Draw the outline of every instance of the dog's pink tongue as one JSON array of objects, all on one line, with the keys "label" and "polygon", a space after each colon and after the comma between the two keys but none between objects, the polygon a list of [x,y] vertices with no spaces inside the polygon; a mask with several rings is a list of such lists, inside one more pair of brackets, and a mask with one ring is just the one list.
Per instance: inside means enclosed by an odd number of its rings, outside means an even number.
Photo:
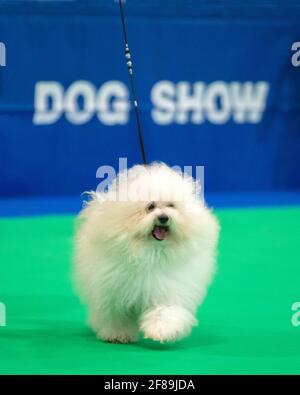
[{"label": "dog's pink tongue", "polygon": [[166,237],[166,232],[167,234],[166,228],[158,226],[156,226],[153,232],[156,238],[160,240],[164,240]]}]

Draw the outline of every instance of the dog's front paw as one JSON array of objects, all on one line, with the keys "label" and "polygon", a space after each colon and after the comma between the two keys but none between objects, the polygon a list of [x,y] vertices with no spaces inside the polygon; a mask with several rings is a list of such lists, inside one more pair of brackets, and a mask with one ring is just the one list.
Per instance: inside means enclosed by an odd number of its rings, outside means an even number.
[{"label": "dog's front paw", "polygon": [[134,343],[138,341],[138,332],[136,331],[122,329],[124,330],[118,330],[110,328],[100,328],[102,329],[98,330],[96,334],[98,339],[110,343],[120,343],[125,344],[130,343]]},{"label": "dog's front paw", "polygon": [[92,311],[89,316],[89,325],[96,334],[97,338],[103,341],[111,343],[133,343],[137,341],[139,337],[137,322],[124,318],[115,319],[113,320],[108,316],[101,315],[101,312],[97,311]]},{"label": "dog's front paw", "polygon": [[152,309],[151,309],[144,313],[140,322],[140,328],[146,338],[161,342],[170,342],[178,340],[186,336],[190,331],[192,326],[196,324],[196,320],[191,312],[179,306],[158,306]]},{"label": "dog's front paw", "polygon": [[125,332],[120,332],[116,333],[112,332],[111,333],[102,331],[97,332],[97,338],[103,341],[118,344],[116,343],[123,344],[134,343],[138,341],[138,336],[135,334],[133,334]]}]

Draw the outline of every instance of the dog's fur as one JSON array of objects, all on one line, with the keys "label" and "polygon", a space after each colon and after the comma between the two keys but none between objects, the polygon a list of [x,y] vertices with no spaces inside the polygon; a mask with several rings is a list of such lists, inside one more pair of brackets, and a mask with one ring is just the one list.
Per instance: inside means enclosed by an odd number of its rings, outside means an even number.
[{"label": "dog's fur", "polygon": [[[80,295],[88,307],[89,323],[99,338],[106,341],[124,343],[137,341],[140,331],[147,338],[159,341],[175,341],[187,335],[196,323],[195,314],[197,306],[203,301],[215,270],[215,253],[219,230],[218,222],[199,197],[192,178],[184,177],[163,163],[155,163],[148,166],[135,166],[128,171],[128,177],[121,172],[107,192],[91,193],[91,199],[80,214],[75,246],[75,275]],[[166,239],[158,240],[152,235],[161,214],[168,215],[168,231],[158,235]]]}]

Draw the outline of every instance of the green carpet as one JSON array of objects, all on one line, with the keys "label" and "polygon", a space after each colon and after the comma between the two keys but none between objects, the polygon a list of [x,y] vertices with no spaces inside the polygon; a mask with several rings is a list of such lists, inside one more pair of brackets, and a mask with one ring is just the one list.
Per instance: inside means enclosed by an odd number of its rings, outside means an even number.
[{"label": "green carpet", "polygon": [[74,294],[70,279],[70,265],[74,216],[57,216],[0,220],[0,302],[5,303],[7,311],[7,327],[0,327],[0,374],[259,374],[300,374],[300,328],[291,325],[291,305],[300,299],[300,208],[277,209],[221,210],[217,212],[221,222],[222,231],[219,249],[219,272],[198,315],[199,325],[188,338],[175,344],[161,345],[144,339],[134,345],[113,345],[99,342],[85,325],[85,316],[83,308]]}]

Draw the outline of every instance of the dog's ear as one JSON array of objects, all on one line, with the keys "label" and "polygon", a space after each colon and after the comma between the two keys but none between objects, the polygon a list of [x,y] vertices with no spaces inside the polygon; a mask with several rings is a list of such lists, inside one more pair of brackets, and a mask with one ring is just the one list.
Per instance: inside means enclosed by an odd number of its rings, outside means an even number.
[{"label": "dog's ear", "polygon": [[76,219],[76,224],[75,222],[76,227],[80,226],[90,214],[91,212],[97,204],[101,204],[104,200],[105,199],[101,200],[101,194],[98,193],[94,191],[87,191],[80,194],[86,198],[84,199],[82,205],[82,209]]},{"label": "dog's ear", "polygon": [[97,193],[94,191],[86,191],[80,194],[82,195],[79,196],[86,196],[87,198],[87,200],[84,200],[83,203],[84,206],[90,202],[92,200],[97,200]]}]

